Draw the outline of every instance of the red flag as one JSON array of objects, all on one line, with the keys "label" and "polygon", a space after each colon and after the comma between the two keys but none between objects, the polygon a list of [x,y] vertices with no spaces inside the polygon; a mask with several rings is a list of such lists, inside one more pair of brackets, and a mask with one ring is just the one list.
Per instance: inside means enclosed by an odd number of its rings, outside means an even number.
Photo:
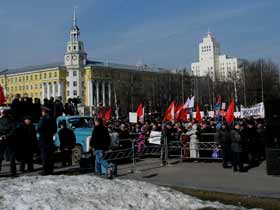
[{"label": "red flag", "polygon": [[106,111],[104,107],[103,106],[99,106],[98,111],[98,118],[100,118],[104,119],[104,116]]},{"label": "red flag", "polygon": [[166,112],[163,120],[166,121],[170,121],[174,122],[175,112],[175,106],[174,101],[172,101]]},{"label": "red flag", "polygon": [[2,86],[0,84],[0,105],[3,105],[6,101],[6,100]]},{"label": "red flag", "polygon": [[183,109],[184,104],[179,104],[181,105],[177,105],[175,111],[175,120],[178,121],[180,120],[181,113]]},{"label": "red flag", "polygon": [[109,122],[111,118],[111,114],[112,110],[110,107],[106,112],[104,116],[104,122],[107,123]]},{"label": "red flag", "polygon": [[187,108],[183,108],[181,112],[180,113],[180,120],[182,120],[184,122],[188,121],[187,120],[187,116],[188,112]]},{"label": "red flag", "polygon": [[144,118],[144,108],[142,103],[141,102],[138,106],[137,110],[136,113],[137,111],[137,116],[139,120],[143,120]]},{"label": "red flag", "polygon": [[230,103],[226,112],[225,118],[226,118],[227,123],[232,123],[234,120],[234,108],[235,104],[234,99],[233,97]]},{"label": "red flag", "polygon": [[197,102],[196,111],[196,119],[199,123],[202,122],[202,118],[201,117],[199,104]]}]

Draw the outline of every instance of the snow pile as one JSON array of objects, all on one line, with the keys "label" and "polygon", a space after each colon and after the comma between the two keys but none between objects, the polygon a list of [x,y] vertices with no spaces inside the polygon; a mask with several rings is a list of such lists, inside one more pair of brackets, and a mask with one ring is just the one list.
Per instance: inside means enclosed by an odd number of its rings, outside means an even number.
[{"label": "snow pile", "polygon": [[164,210],[199,209],[209,207],[226,210],[227,209],[233,210],[242,209],[241,207],[226,206],[217,202],[207,202],[199,200],[195,198],[164,187],[159,187],[148,183],[129,180],[108,180],[93,176],[81,175],[83,176],[66,176],[24,177],[0,181],[0,209],[4,210],[89,210],[93,209],[100,210],[124,210],[128,209],[143,210]]}]

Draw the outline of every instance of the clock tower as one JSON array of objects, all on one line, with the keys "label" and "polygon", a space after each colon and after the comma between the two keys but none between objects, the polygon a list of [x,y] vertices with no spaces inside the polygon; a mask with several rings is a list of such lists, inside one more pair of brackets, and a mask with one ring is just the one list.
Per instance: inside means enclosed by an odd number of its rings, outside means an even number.
[{"label": "clock tower", "polygon": [[76,12],[74,8],[73,20],[73,24],[72,28],[70,32],[70,39],[67,44],[67,47],[66,52],[64,56],[64,63],[66,67],[67,71],[67,75],[66,80],[67,83],[66,88],[66,94],[67,98],[74,98],[79,96],[81,99],[83,96],[83,86],[82,88],[83,80],[83,75],[84,67],[86,64],[87,59],[87,55],[85,51],[84,50],[84,46],[83,42],[79,40],[80,36],[80,30],[78,26],[77,25],[77,21]]}]

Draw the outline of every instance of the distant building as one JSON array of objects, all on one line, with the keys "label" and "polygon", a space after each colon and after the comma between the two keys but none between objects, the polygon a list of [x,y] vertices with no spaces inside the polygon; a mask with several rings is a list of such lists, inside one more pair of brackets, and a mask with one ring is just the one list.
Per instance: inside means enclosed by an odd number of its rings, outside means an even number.
[{"label": "distant building", "polygon": [[199,44],[199,62],[193,63],[191,65],[192,75],[201,77],[204,76],[209,76],[213,81],[218,80],[224,81],[229,80],[233,78],[235,79],[240,77],[239,60],[236,58],[232,58],[225,55],[220,55],[220,45],[215,39],[213,35],[209,31],[206,37],[203,38],[203,42]]},{"label": "distant building", "polygon": [[136,66],[111,63],[108,61],[104,62],[92,61],[87,58],[87,54],[84,47],[84,43],[80,39],[80,30],[77,24],[76,16],[74,12],[73,25],[70,34],[70,38],[67,44],[66,52],[64,56],[64,62],[11,69],[0,72],[0,83],[3,87],[9,104],[17,94],[28,97],[43,99],[52,97],[55,98],[60,96],[64,102],[69,98],[73,98],[80,97],[83,107],[97,107],[101,105],[105,107],[111,107],[122,110],[124,114],[128,111],[136,111],[138,103],[142,102],[147,107],[144,109],[151,112],[156,110],[163,109],[172,100],[183,102],[185,96],[189,96],[190,87],[186,86],[190,84],[189,76],[186,74],[175,73],[165,68],[157,68],[153,66],[143,65]]}]

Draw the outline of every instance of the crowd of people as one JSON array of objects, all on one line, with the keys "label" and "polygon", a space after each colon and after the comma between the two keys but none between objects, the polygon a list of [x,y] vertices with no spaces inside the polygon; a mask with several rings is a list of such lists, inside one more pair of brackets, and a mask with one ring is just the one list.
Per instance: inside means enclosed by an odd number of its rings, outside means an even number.
[{"label": "crowd of people", "polygon": [[[143,121],[136,123],[129,123],[127,119],[121,120],[113,119],[103,124],[102,118],[95,118],[95,129],[93,129],[91,145],[95,150],[96,160],[96,167],[95,169],[97,173],[106,173],[107,163],[103,156],[105,151],[109,150],[111,143],[118,139],[126,141],[119,141],[119,146],[123,148],[131,148],[132,144],[131,139],[137,139],[137,152],[140,153],[150,144],[148,140],[151,132],[156,131],[161,133],[161,140],[162,150],[161,155],[162,165],[165,165],[168,157],[168,146],[173,142],[178,142],[181,146],[183,153],[183,158],[190,159],[223,158],[223,168],[233,168],[234,171],[246,172],[245,162],[250,167],[257,166],[265,157],[265,125],[263,119],[239,119],[230,125],[221,119],[218,121],[213,118],[204,118],[201,122],[191,119],[186,122],[162,122],[162,118],[158,117],[150,117]],[[54,100],[54,98],[47,99],[41,104],[40,99],[35,99],[33,104],[32,98],[20,98],[18,95],[13,101],[11,105],[11,109],[2,109],[0,120],[0,171],[2,160],[6,159],[10,161],[11,174],[16,175],[16,160],[20,161],[20,171],[24,171],[27,164],[27,171],[33,171],[33,157],[35,153],[40,153],[43,166],[43,174],[52,174],[53,170],[53,136],[57,131],[56,118],[62,115],[78,115],[77,106],[79,99],[69,99],[65,105],[62,102],[60,97]],[[67,128],[65,120],[59,126],[58,134],[60,141],[60,149],[62,153],[63,161],[63,165],[71,165],[71,152],[75,145],[76,138],[73,129]],[[216,147],[205,150],[200,148],[199,144],[205,142],[215,142]],[[39,124],[35,130],[34,123]],[[108,139],[109,134],[111,138]]]},{"label": "crowd of people", "polygon": [[[35,154],[40,155],[43,166],[43,170],[42,174],[51,174],[53,171],[53,156],[54,146],[53,137],[57,130],[56,118],[64,114],[69,115],[78,115],[77,106],[79,99],[68,99],[67,103],[64,106],[60,97],[56,98],[44,99],[43,103],[37,98],[34,99],[26,97],[20,97],[18,94],[12,102],[10,107],[7,106],[1,107],[0,116],[0,172],[3,160],[6,160],[10,162],[10,170],[13,177],[17,172],[16,161],[20,161],[20,171],[24,173],[27,165],[27,171],[34,171],[34,158]],[[71,164],[70,156],[76,140],[73,131],[65,126],[66,122],[63,122],[59,125],[60,129],[58,134],[60,137],[60,148],[63,158],[63,165]],[[35,123],[37,126],[35,129]]]},{"label": "crowd of people", "polygon": [[[137,138],[137,152],[140,153],[143,148],[149,144],[148,140],[151,132],[156,131],[161,132],[161,145],[165,144],[169,145],[178,142],[182,147],[184,159],[210,159],[223,158],[223,163],[222,164],[223,168],[231,168],[235,171],[245,172],[252,167],[258,166],[261,161],[265,159],[265,123],[263,119],[239,119],[230,125],[224,121],[217,121],[213,118],[204,118],[200,123],[193,119],[186,122],[162,122],[159,118],[133,124],[120,121],[109,122],[106,126],[107,126],[111,134],[117,133],[119,139]],[[120,143],[122,147],[130,148],[131,144],[127,141],[121,141]],[[166,160],[164,148],[161,155],[163,166]],[[207,147],[207,143],[213,142],[212,146],[217,145],[214,147]],[[204,142],[206,146],[201,146]],[[166,142],[163,141],[165,137]]]}]

